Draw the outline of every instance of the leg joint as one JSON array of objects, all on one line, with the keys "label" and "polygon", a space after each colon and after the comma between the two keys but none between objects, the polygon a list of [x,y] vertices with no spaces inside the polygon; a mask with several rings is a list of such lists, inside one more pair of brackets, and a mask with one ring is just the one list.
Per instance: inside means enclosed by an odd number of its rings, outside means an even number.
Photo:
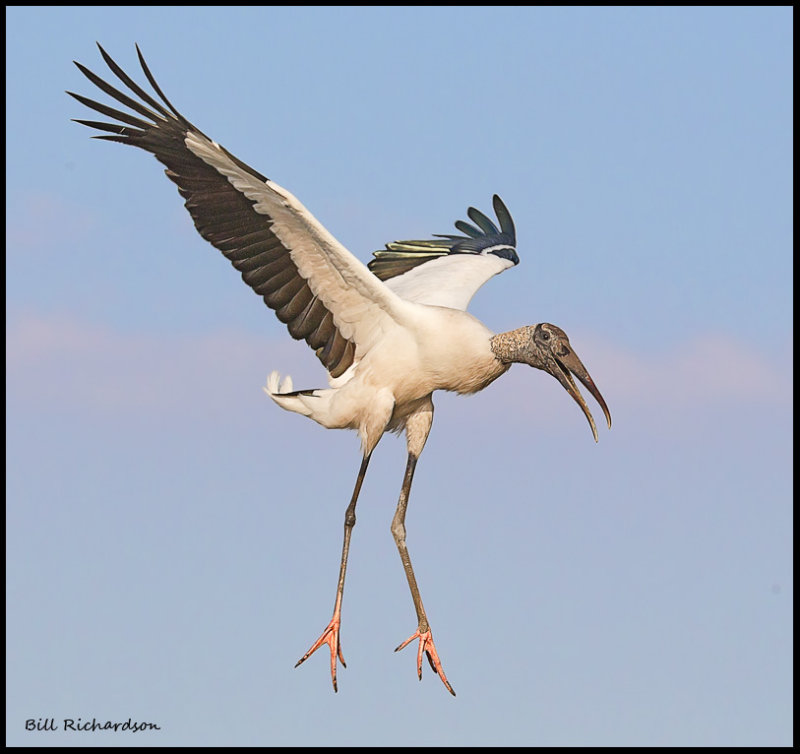
[{"label": "leg joint", "polygon": [[390,527],[391,531],[396,543],[404,543],[406,538],[406,531],[404,523],[398,516],[395,516]]}]

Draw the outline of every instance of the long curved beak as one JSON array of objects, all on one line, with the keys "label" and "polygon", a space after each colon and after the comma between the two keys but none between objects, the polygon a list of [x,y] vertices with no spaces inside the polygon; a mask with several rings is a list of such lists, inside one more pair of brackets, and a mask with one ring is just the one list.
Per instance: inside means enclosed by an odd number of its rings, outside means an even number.
[{"label": "long curved beak", "polygon": [[596,426],[591,413],[583,397],[579,391],[572,376],[574,374],[592,395],[603,410],[609,429],[611,428],[611,418],[609,410],[602,396],[585,367],[572,349],[568,347],[563,355],[550,354],[553,364],[547,364],[547,371],[557,379],[582,409],[590,425],[595,442],[599,442]]}]

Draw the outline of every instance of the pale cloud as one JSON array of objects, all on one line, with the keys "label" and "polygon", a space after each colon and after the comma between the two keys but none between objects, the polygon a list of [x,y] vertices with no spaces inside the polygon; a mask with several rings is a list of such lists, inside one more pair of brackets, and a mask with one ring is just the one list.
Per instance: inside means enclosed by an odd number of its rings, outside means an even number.
[{"label": "pale cloud", "polygon": [[55,251],[62,250],[65,244],[72,240],[80,239],[87,236],[96,222],[95,217],[82,206],[55,194],[40,192],[10,197],[7,206],[7,227],[6,232],[7,250],[18,250],[27,253],[34,251]]},{"label": "pale cloud", "polygon": [[785,364],[772,363],[754,349],[726,334],[703,334],[681,345],[649,355],[641,355],[606,344],[592,346],[594,370],[612,375],[615,391],[634,401],[650,400],[657,395],[660,401],[676,408],[704,403],[720,404],[743,401],[754,404],[783,404],[792,397],[791,361],[788,357]]},{"label": "pale cloud", "polygon": [[[147,411],[184,416],[203,411],[220,411],[243,391],[258,393],[270,369],[292,374],[298,387],[325,386],[324,372],[305,343],[223,331],[191,336],[128,333],[67,317],[16,314],[7,324],[7,400],[10,406],[25,410],[73,409],[97,415]],[[791,359],[788,350],[784,364],[774,363],[745,344],[725,335],[706,334],[683,345],[644,356],[608,343],[590,340],[581,344],[580,354],[598,384],[615,416],[671,412],[696,414],[707,409],[750,406],[792,409]],[[470,404],[472,418],[523,415],[549,424],[566,410],[577,410],[553,379],[518,366]]]},{"label": "pale cloud", "polygon": [[[10,407],[25,410],[76,410],[87,415],[109,415],[132,412],[155,411],[169,415],[188,416],[203,412],[217,412],[230,402],[230,396],[246,390],[261,395],[260,387],[271,368],[294,365],[302,370],[300,345],[288,339],[277,344],[266,338],[220,331],[203,335],[191,336],[141,334],[120,332],[106,326],[73,319],[39,315],[18,315],[11,318],[7,327],[7,400]],[[320,366],[320,376],[324,385],[324,374]]]}]

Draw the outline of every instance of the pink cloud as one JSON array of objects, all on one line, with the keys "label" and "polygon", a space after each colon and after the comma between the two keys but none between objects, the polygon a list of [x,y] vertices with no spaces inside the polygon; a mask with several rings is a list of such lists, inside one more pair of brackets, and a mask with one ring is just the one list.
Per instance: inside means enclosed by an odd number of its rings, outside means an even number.
[{"label": "pink cloud", "polygon": [[[180,415],[222,410],[232,394],[250,391],[257,396],[267,374],[272,368],[296,365],[295,373],[303,374],[301,361],[302,349],[289,338],[276,344],[267,338],[220,331],[204,335],[188,336],[121,333],[105,326],[71,319],[37,315],[11,317],[7,331],[7,401],[46,410],[75,409],[92,414],[108,414],[149,411]],[[324,374],[320,366],[315,383],[324,384]]]},{"label": "pink cloud", "polygon": [[[234,395],[249,391],[258,396],[266,375],[274,368],[292,375],[298,387],[325,386],[324,372],[304,343],[223,331],[193,336],[141,334],[118,332],[109,327],[65,317],[34,315],[12,315],[7,326],[7,400],[13,405],[45,410],[72,409],[95,414],[153,411],[182,416],[225,410]],[[581,344],[580,354],[609,404],[613,416],[671,412],[684,414],[716,407],[785,407],[792,410],[791,358],[784,364],[773,363],[746,345],[725,335],[702,335],[682,347],[647,355],[638,354],[608,343],[588,341]],[[518,365],[480,396],[469,399],[472,419],[520,415],[547,423],[562,421],[565,411],[578,410],[553,379]]]},{"label": "pink cloud", "polygon": [[32,194],[19,195],[10,202],[11,208],[8,213],[8,223],[6,237],[8,250],[20,249],[28,253],[33,250],[40,251],[61,249],[66,239],[78,239],[86,236],[95,223],[94,217],[82,206],[70,202],[59,196],[45,193]]},{"label": "pink cloud", "polygon": [[705,404],[719,404],[738,403],[784,405],[792,400],[792,380],[790,359],[783,365],[769,361],[764,355],[726,334],[702,334],[681,346],[677,346],[649,355],[641,355],[607,344],[592,344],[592,371],[598,375],[607,373],[613,381],[614,391],[635,402],[652,401],[656,395],[660,403],[676,408]]}]

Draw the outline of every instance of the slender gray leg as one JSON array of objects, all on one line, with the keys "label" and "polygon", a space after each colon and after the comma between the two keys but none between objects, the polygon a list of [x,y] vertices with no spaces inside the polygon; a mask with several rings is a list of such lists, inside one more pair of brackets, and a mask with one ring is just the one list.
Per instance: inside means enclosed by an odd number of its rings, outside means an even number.
[{"label": "slender gray leg", "polygon": [[296,664],[295,667],[299,666],[324,644],[328,644],[331,652],[331,673],[334,691],[338,692],[336,658],[346,667],[341,648],[340,636],[341,609],[351,534],[356,521],[355,509],[356,504],[371,456],[371,452],[365,455],[362,461],[351,499],[345,513],[344,528],[344,538],[338,583],[333,617],[319,638]]},{"label": "slender gray leg", "polygon": [[424,651],[432,668],[439,676],[450,693],[455,697],[455,692],[447,679],[435,648],[430,627],[428,622],[406,544],[405,518],[412,480],[418,457],[409,451],[407,464],[399,500],[391,528],[405,571],[418,619],[418,629],[410,638],[397,647],[395,651],[402,649],[415,639],[419,639],[417,663],[418,667],[418,678],[422,679],[422,657]]}]

